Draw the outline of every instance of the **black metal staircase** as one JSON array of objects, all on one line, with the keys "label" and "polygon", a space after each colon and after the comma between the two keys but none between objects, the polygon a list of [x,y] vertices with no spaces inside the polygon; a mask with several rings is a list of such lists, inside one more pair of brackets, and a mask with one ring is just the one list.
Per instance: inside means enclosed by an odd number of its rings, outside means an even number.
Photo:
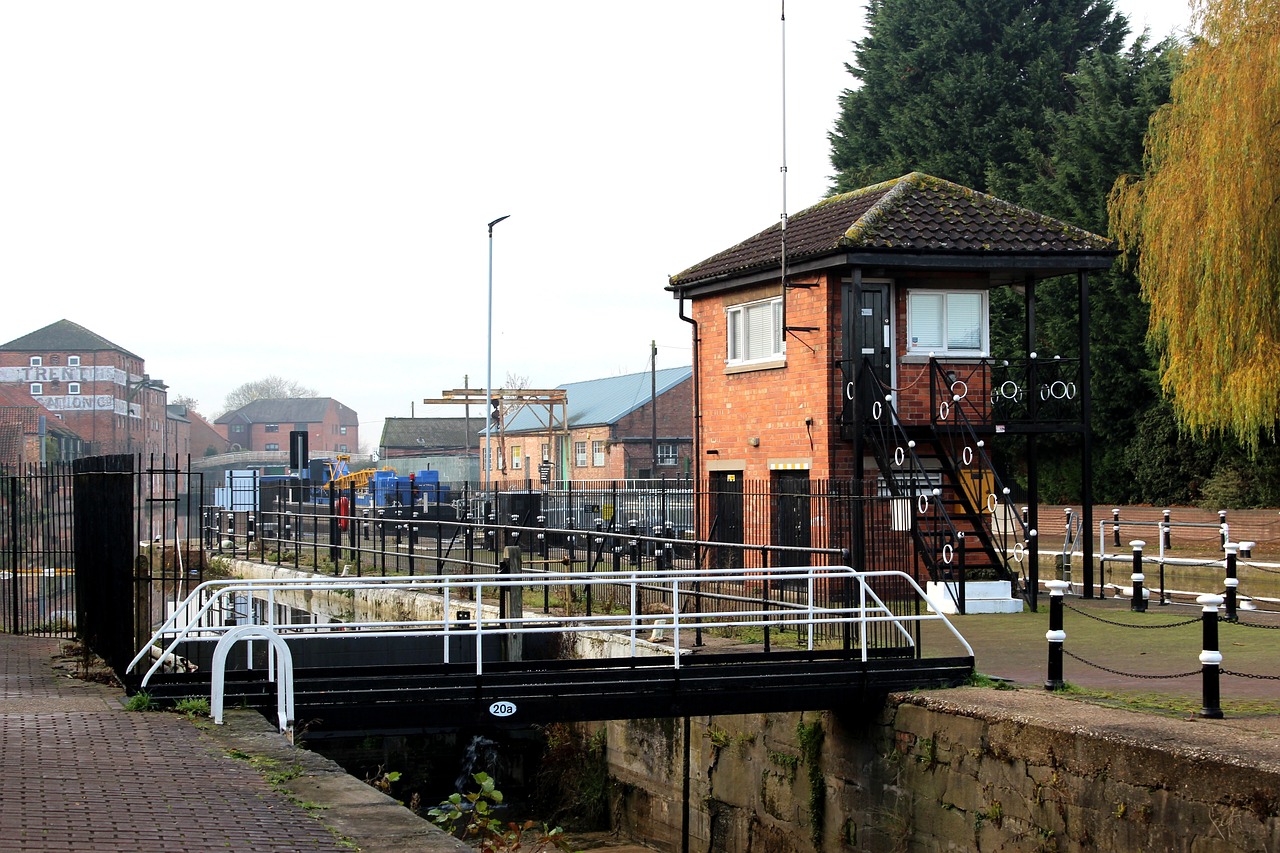
[{"label": "black metal staircase", "polygon": [[[865,447],[875,459],[886,489],[909,509],[912,520],[911,528],[919,559],[932,581],[989,579],[1010,581],[1015,590],[1020,588],[1029,532],[1021,514],[1010,504],[1009,493],[991,463],[985,438],[977,430],[960,393],[934,406],[931,420],[918,424],[904,425],[893,407],[891,390],[883,385],[872,369],[864,369],[860,375],[869,388],[859,399],[870,402],[863,418]],[[931,379],[951,391],[953,385],[935,360],[931,365]]]}]

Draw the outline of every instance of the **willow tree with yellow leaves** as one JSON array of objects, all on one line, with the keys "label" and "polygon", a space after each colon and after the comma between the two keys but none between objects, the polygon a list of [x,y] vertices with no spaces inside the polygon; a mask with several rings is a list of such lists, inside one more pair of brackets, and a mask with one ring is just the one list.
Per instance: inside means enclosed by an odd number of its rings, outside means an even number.
[{"label": "willow tree with yellow leaves", "polygon": [[1181,425],[1199,435],[1232,435],[1251,450],[1275,436],[1280,410],[1280,0],[1197,0],[1193,7],[1198,33],[1173,81],[1170,101],[1152,117],[1145,143],[1145,177],[1118,179],[1108,199],[1112,230],[1127,258],[1135,260],[1144,298],[1151,303],[1149,337],[1161,354],[1161,381]]}]

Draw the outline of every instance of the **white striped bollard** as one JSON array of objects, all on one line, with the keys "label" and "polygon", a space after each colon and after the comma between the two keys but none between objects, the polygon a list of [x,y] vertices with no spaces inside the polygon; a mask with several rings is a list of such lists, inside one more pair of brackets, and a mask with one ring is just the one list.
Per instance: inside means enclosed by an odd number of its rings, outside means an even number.
[{"label": "white striped bollard", "polygon": [[1224,716],[1220,706],[1220,688],[1219,684],[1222,655],[1219,649],[1218,624],[1218,608],[1223,602],[1223,597],[1215,594],[1205,594],[1197,597],[1196,602],[1202,606],[1202,651],[1199,657],[1202,667],[1202,708],[1198,716],[1213,719],[1220,719]]},{"label": "white striped bollard", "polygon": [[1147,604],[1144,592],[1144,585],[1145,577],[1142,570],[1142,563],[1143,549],[1146,543],[1142,540],[1134,540],[1129,543],[1133,549],[1133,565],[1131,578],[1133,595],[1131,603],[1131,610],[1135,612],[1146,612]]},{"label": "white striped bollard", "polygon": [[1237,612],[1237,589],[1239,583],[1237,569],[1237,555],[1239,548],[1239,544],[1228,542],[1225,547],[1226,552],[1225,569],[1225,589],[1226,619],[1232,622],[1238,621]]},{"label": "white striped bollard", "polygon": [[1059,690],[1064,687],[1063,670],[1063,648],[1066,637],[1064,629],[1064,594],[1071,584],[1061,580],[1051,580],[1046,583],[1050,596],[1049,629],[1045,635],[1048,642],[1048,665],[1047,678],[1044,684],[1045,690]]}]

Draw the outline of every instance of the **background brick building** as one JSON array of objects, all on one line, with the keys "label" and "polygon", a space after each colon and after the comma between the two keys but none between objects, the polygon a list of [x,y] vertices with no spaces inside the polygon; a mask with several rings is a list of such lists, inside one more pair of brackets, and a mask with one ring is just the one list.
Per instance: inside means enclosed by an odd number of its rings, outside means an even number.
[{"label": "background brick building", "polygon": [[127,453],[157,455],[176,453],[176,447],[190,444],[182,422],[168,423],[166,384],[148,376],[143,358],[75,323],[64,319],[0,346],[0,383],[19,390],[39,404],[50,416],[63,422],[85,441],[87,454]]},{"label": "background brick building", "polygon": [[687,477],[692,470],[693,424],[692,368],[687,366],[561,385],[566,395],[567,424],[549,423],[545,412],[526,407],[510,415],[501,432],[492,437],[493,462],[490,475],[497,480],[520,478],[540,482],[543,463],[549,465],[549,482]]},{"label": "background brick building", "polygon": [[357,412],[332,398],[285,398],[255,400],[216,419],[214,426],[230,446],[229,450],[288,451],[290,431],[302,431],[308,434],[309,451],[312,456],[332,454],[355,454],[359,447],[359,424]]}]

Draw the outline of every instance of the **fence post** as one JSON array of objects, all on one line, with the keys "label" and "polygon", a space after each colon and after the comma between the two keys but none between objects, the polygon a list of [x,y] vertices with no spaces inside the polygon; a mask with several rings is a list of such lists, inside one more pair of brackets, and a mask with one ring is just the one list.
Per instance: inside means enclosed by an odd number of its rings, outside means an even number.
[{"label": "fence post", "polygon": [[1234,622],[1238,621],[1237,608],[1237,588],[1239,583],[1237,571],[1237,553],[1240,547],[1235,543],[1227,543],[1225,547],[1226,555],[1225,601],[1226,605],[1226,621]]},{"label": "fence post", "polygon": [[1129,543],[1133,549],[1133,565],[1131,578],[1133,595],[1131,603],[1131,610],[1135,612],[1146,612],[1147,604],[1144,592],[1144,583],[1145,577],[1142,570],[1142,554],[1146,543],[1142,540],[1134,540]]},{"label": "fence post", "polygon": [[957,551],[959,561],[958,572],[958,606],[960,615],[966,615],[966,585],[967,587],[965,552],[965,546],[964,541],[965,535],[963,531],[957,531],[958,538]]},{"label": "fence post", "polygon": [[1114,546],[1118,549],[1121,545],[1120,530],[1120,508],[1113,508],[1112,513],[1113,518],[1112,522],[1112,526]]},{"label": "fence post", "polygon": [[1220,547],[1225,548],[1229,538],[1227,520],[1227,512],[1225,509],[1218,512],[1220,529]]},{"label": "fence post", "polygon": [[1220,688],[1219,681],[1222,655],[1219,649],[1218,624],[1218,607],[1223,603],[1223,597],[1215,594],[1205,594],[1197,597],[1196,602],[1202,605],[1202,651],[1199,657],[1202,667],[1202,684],[1203,706],[1198,716],[1213,719],[1220,719],[1224,716],[1220,706]]},{"label": "fence post", "polygon": [[1050,597],[1049,629],[1045,635],[1048,642],[1048,665],[1047,678],[1044,684],[1045,690],[1059,690],[1064,687],[1063,670],[1063,648],[1066,637],[1064,629],[1064,594],[1071,584],[1061,580],[1051,580],[1046,583]]},{"label": "fence post", "polygon": [[1164,509],[1162,515],[1163,519],[1161,525],[1163,548],[1171,548],[1171,509]]}]

